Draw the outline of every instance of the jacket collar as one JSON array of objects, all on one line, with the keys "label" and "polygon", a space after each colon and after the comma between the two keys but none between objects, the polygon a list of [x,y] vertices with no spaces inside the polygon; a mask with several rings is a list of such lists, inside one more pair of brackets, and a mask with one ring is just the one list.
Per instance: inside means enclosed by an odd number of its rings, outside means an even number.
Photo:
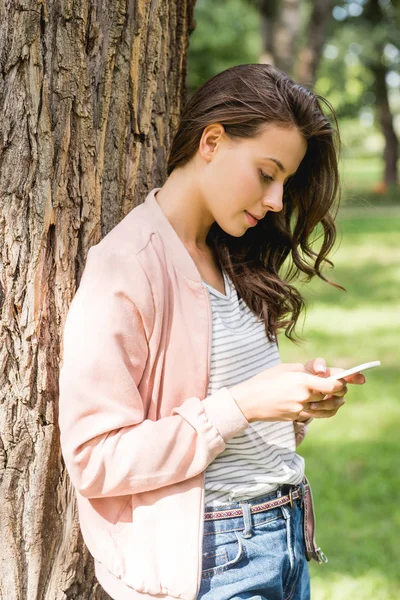
[{"label": "jacket collar", "polygon": [[144,202],[144,206],[148,209],[151,227],[155,229],[160,235],[165,245],[170,252],[170,258],[179,271],[189,279],[201,283],[202,278],[193,260],[185,246],[162,210],[155,197],[156,192],[162,188],[158,187],[151,190],[148,194]]}]

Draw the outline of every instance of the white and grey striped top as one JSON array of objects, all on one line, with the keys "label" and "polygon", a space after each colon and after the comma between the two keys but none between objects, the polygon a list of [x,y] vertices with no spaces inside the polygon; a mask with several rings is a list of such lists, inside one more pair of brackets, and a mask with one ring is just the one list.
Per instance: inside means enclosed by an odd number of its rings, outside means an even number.
[{"label": "white and grey striped top", "polygon": [[[205,471],[205,504],[209,506],[244,500],[267,493],[286,483],[299,484],[304,476],[304,459],[296,453],[295,435],[292,422],[265,422],[257,421],[251,423],[245,431],[231,439],[222,453],[218,455]],[[225,296],[204,281],[210,295],[212,314],[212,342],[210,376],[208,391],[209,396],[222,387],[235,385],[280,362],[277,345],[268,341],[263,322],[257,319],[237,293],[231,281],[224,271]]]}]

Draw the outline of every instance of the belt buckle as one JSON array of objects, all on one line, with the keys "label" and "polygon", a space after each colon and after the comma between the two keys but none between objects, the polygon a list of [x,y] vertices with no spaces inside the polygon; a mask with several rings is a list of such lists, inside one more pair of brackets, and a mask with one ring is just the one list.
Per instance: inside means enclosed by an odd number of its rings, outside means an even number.
[{"label": "belt buckle", "polygon": [[292,492],[293,488],[291,487],[290,486],[289,495],[289,503],[292,510],[294,508],[293,495],[293,490]]}]

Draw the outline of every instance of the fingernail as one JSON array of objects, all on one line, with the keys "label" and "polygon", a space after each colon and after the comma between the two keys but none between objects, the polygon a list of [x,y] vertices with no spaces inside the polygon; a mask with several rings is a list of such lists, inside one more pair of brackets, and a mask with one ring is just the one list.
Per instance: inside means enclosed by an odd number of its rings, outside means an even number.
[{"label": "fingernail", "polygon": [[324,365],[320,364],[316,366],[316,371],[321,373],[325,373],[326,371],[326,367]]},{"label": "fingernail", "polygon": [[318,402],[313,402],[315,403],[311,403],[310,406],[311,409],[318,409]]}]

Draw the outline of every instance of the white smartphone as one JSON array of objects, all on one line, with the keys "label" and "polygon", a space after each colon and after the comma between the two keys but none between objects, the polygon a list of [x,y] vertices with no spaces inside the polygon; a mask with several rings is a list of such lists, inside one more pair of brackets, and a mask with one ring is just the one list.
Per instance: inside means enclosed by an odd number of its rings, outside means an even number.
[{"label": "white smartphone", "polygon": [[331,376],[327,379],[334,380],[336,380],[341,379],[346,377],[366,370],[372,368],[379,366],[382,363],[379,361],[374,361],[372,362],[364,363]]}]

